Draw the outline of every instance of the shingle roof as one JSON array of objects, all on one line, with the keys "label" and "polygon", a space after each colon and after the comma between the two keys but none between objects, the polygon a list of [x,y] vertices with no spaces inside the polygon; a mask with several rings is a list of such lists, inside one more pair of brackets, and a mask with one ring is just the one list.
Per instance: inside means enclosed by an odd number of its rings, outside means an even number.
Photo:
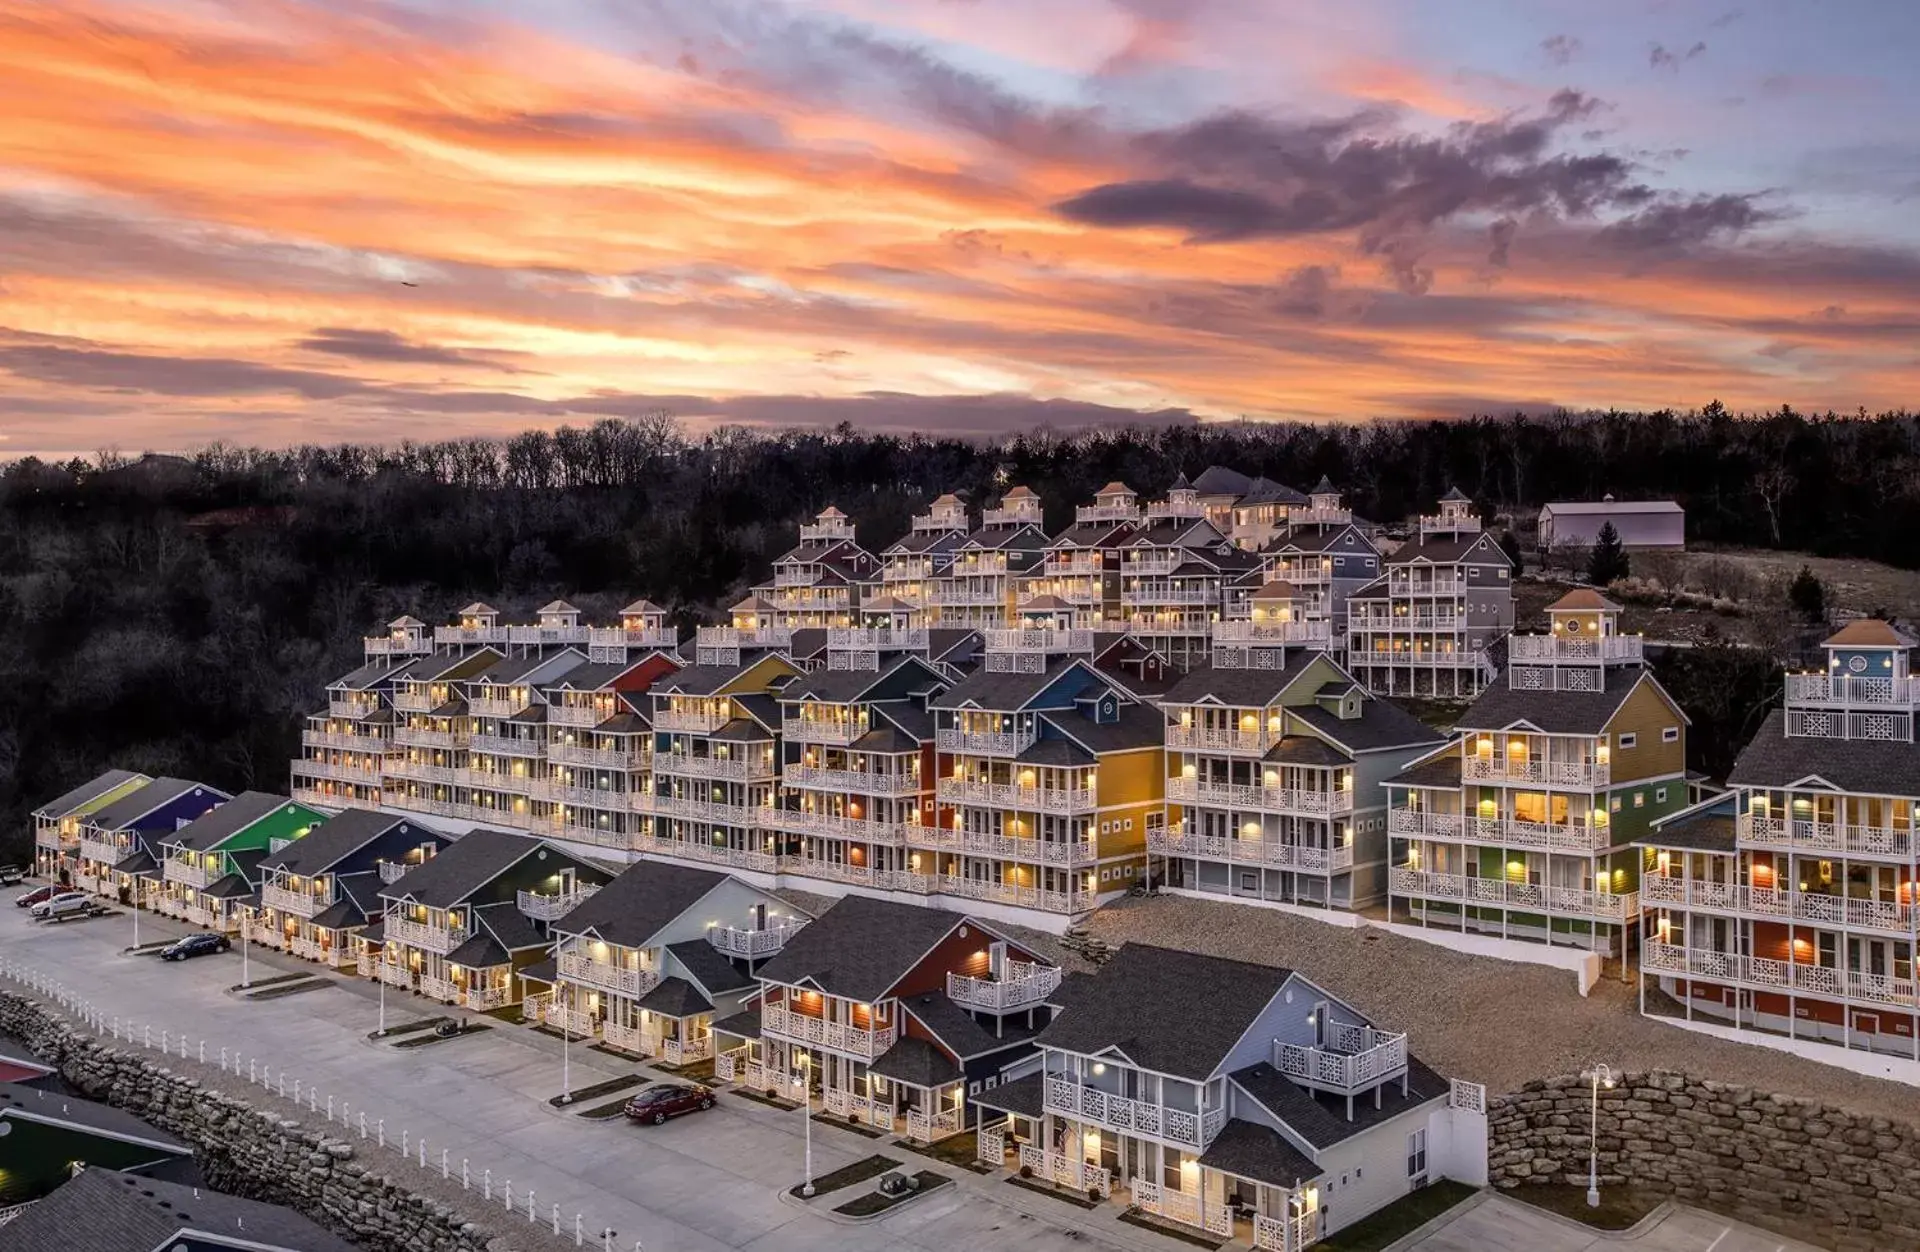
[{"label": "shingle roof", "polygon": [[1239,1088],[1320,1152],[1377,1124],[1448,1095],[1449,1082],[1412,1055],[1408,1059],[1407,1092],[1403,1096],[1399,1082],[1386,1082],[1379,1087],[1379,1108],[1371,1096],[1352,1100],[1353,1120],[1347,1119],[1345,1098],[1314,1094],[1294,1084],[1266,1061],[1234,1072],[1229,1077]]},{"label": "shingle roof", "polygon": [[933,1044],[918,1038],[903,1036],[871,1064],[870,1071],[883,1077],[923,1088],[932,1088],[957,1081],[964,1075],[952,1059]]},{"label": "shingle roof", "polygon": [[555,932],[574,935],[592,931],[608,942],[630,947],[647,946],[660,930],[687,911],[729,877],[723,872],[687,867],[660,861],[643,861],[630,866],[600,890],[553,924]]},{"label": "shingle roof", "polygon": [[940,991],[917,995],[903,999],[902,1005],[943,1047],[963,1061],[1000,1051],[1031,1039],[1038,1031],[1019,1026],[1019,1017],[1005,1019],[998,1037]]},{"label": "shingle roof", "polygon": [[724,1033],[747,1039],[758,1039],[761,1035],[761,1014],[756,1010],[746,1010],[714,1022],[712,1028],[717,1033]]},{"label": "shingle roof", "polygon": [[[158,1153],[192,1154],[192,1146],[175,1136],[148,1125],[137,1117],[112,1106],[27,1085],[0,1082],[0,1117],[17,1116],[23,1119],[44,1119],[115,1138],[134,1141],[155,1148]],[[6,1240],[0,1240],[0,1245],[11,1246]]]},{"label": "shingle roof", "polygon": [[245,1238],[248,1246],[279,1252],[354,1252],[354,1247],[293,1210],[149,1177],[96,1167],[85,1169],[46,1197],[27,1207],[5,1230],[8,1252],[132,1252],[170,1246],[182,1231],[195,1229],[209,1236]]},{"label": "shingle roof", "polygon": [[1283,764],[1329,767],[1350,764],[1350,756],[1323,740],[1313,736],[1287,735],[1280,739],[1263,757],[1265,761]]},{"label": "shingle roof", "polygon": [[699,1013],[712,1012],[712,1003],[686,980],[678,977],[670,977],[663,980],[637,1002],[639,1009],[674,1018],[681,1018]]},{"label": "shingle roof", "polygon": [[159,777],[126,796],[101,809],[86,819],[88,824],[106,831],[119,831],[166,804],[199,789],[215,794],[225,794],[198,782],[170,777]]},{"label": "shingle roof", "polygon": [[1117,752],[1161,745],[1165,736],[1165,718],[1160,711],[1142,704],[1121,704],[1117,710],[1117,721],[1097,722],[1078,713],[1051,713],[1042,716],[1049,724],[1096,752]]},{"label": "shingle roof", "polygon": [[81,785],[41,805],[33,811],[35,815],[56,818],[65,816],[96,798],[142,776],[133,771],[115,769],[108,771]]},{"label": "shingle roof", "polygon": [[1457,728],[1473,730],[1501,730],[1523,721],[1547,733],[1594,735],[1602,731],[1632,691],[1637,676],[1616,671],[1608,673],[1605,691],[1514,690],[1501,681],[1489,686],[1457,720]]},{"label": "shingle roof", "polygon": [[1060,766],[1065,767],[1095,765],[1099,759],[1095,754],[1075,740],[1059,737],[1049,736],[1038,739],[1015,758],[1017,763],[1047,766]]},{"label": "shingle roof", "polygon": [[1884,621],[1864,618],[1849,623],[1824,641],[1825,646],[1911,647],[1915,642]]},{"label": "shingle roof", "polygon": [[450,952],[446,958],[448,963],[470,969],[486,969],[508,964],[511,959],[510,954],[489,934],[474,934]]},{"label": "shingle roof", "polygon": [[1228,1120],[1199,1158],[1200,1166],[1222,1171],[1240,1178],[1286,1188],[1321,1175],[1322,1169],[1277,1132],[1269,1127],[1237,1118]]},{"label": "shingle roof", "polygon": [[710,695],[738,677],[758,662],[758,656],[743,656],[742,663],[737,665],[689,665],[663,677],[654,684],[652,691],[659,694],[676,693],[698,695]]},{"label": "shingle roof", "polygon": [[1430,788],[1456,789],[1462,784],[1462,766],[1460,752],[1450,751],[1410,765],[1385,781],[1389,784],[1413,785]]},{"label": "shingle roof", "polygon": [[[903,734],[918,744],[930,743],[934,738],[934,715],[926,707],[908,702],[890,702],[875,707],[875,714],[895,727]],[[855,748],[861,747],[861,741],[856,741]]]},{"label": "shingle roof", "polygon": [[1039,1072],[1021,1078],[1001,1083],[990,1089],[984,1089],[970,1097],[973,1103],[995,1110],[1020,1116],[1038,1119],[1043,1115],[1044,1075]]},{"label": "shingle roof", "polygon": [[1069,1007],[1039,1035],[1038,1043],[1083,1054],[1095,1054],[1112,1047],[1140,1067],[1198,1081],[1210,1076],[1292,974],[1289,970],[1129,942],[1093,975],[1086,995],[1076,992]]},{"label": "shingle roof", "polygon": [[733,718],[708,734],[706,738],[712,741],[745,743],[770,742],[774,732],[753,718]]},{"label": "shingle roof", "polygon": [[553,942],[511,901],[473,907],[472,911],[477,930],[485,932],[501,947],[509,952],[520,952],[532,948],[546,948]]},{"label": "shingle roof", "polygon": [[160,877],[160,871],[156,861],[143,846],[114,864],[112,868],[114,872],[137,877]]},{"label": "shingle roof", "polygon": [[1222,704],[1235,707],[1265,707],[1274,702],[1321,654],[1300,650],[1289,655],[1286,666],[1281,669],[1223,668],[1210,665],[1197,667],[1189,671],[1161,697],[1162,703],[1179,704],[1197,704],[1211,698]]},{"label": "shingle roof", "polygon": [[1808,777],[1817,777],[1842,790],[1879,795],[1920,796],[1920,747],[1906,742],[1857,739],[1833,739],[1804,736],[1789,738],[1784,732],[1784,710],[1770,711],[1749,743],[1740,753],[1727,780],[1730,786],[1783,787]]},{"label": "shingle roof", "polygon": [[423,839],[435,838],[438,832],[414,819],[364,809],[350,808],[338,813],[311,832],[262,862],[263,870],[283,869],[304,877],[324,872],[341,860],[398,826],[403,826]]},{"label": "shingle roof", "polygon": [[1582,587],[1572,589],[1548,606],[1546,611],[1579,611],[1618,610],[1620,606],[1609,600],[1599,592],[1591,588]]},{"label": "shingle roof", "polygon": [[1079,661],[1069,658],[1055,661],[1043,673],[1014,673],[982,670],[930,700],[930,708],[955,709],[972,703],[986,709],[1010,711],[1020,709]]},{"label": "shingle roof", "polygon": [[1306,494],[1286,485],[1263,477],[1254,479],[1236,501],[1236,505],[1251,505],[1275,503],[1290,505],[1304,505],[1310,502]]},{"label": "shingle roof", "polygon": [[757,979],[743,971],[703,938],[669,945],[668,950],[688,973],[709,996],[744,990],[757,985]]},{"label": "shingle roof", "polygon": [[961,924],[978,925],[958,913],[850,895],[790,938],[784,949],[757,970],[762,981],[787,984],[809,981],[827,993],[869,1003],[880,999],[940,941]]},{"label": "shingle roof", "polygon": [[[1484,532],[1454,537],[1428,537],[1423,540],[1404,544],[1384,561],[1391,565],[1407,565],[1422,560],[1436,564],[1446,564],[1461,561],[1474,546],[1486,538]],[[1485,556],[1486,563],[1507,563],[1505,555],[1495,546]]]},{"label": "shingle roof", "polygon": [[[1737,852],[1736,819],[1729,803],[1727,813],[1705,810],[1667,820],[1634,843],[1641,846],[1727,854]],[[1730,801],[1731,795],[1718,799]]]},{"label": "shingle roof", "polygon": [[156,842],[162,845],[178,845],[189,850],[202,851],[212,850],[223,841],[284,807],[290,809],[295,806],[288,797],[257,791],[246,791],[211,810],[170,835],[160,837]]},{"label": "shingle roof", "polygon": [[1225,466],[1211,465],[1194,480],[1194,489],[1204,496],[1240,495],[1248,489],[1251,480],[1244,474]]},{"label": "shingle roof", "polygon": [[597,662],[580,665],[540,684],[541,690],[566,689],[578,691],[597,691],[603,689],[620,676],[633,669],[636,662],[623,661],[619,662]]},{"label": "shingle roof", "polygon": [[1342,719],[1327,709],[1314,705],[1289,709],[1317,731],[1354,752],[1362,752],[1404,747],[1434,747],[1443,741],[1443,736],[1396,704],[1384,698],[1362,700],[1360,718]]}]

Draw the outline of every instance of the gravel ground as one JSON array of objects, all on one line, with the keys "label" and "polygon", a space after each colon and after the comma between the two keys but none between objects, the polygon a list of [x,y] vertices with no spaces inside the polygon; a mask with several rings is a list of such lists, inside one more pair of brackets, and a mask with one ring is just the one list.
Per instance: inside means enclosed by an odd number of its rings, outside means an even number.
[{"label": "gravel ground", "polygon": [[1163,894],[1153,898],[1125,898],[1092,915],[1087,931],[1114,946],[1133,940],[1239,960],[1295,968],[1390,1029],[1407,1030],[1414,1053],[1444,1074],[1487,1084],[1491,1093],[1512,1092],[1529,1080],[1577,1072],[1598,1060],[1618,1070],[1670,1069],[1875,1114],[1912,1105],[1913,1088],[1809,1061],[1781,1052],[1689,1032],[1640,1016],[1636,988],[1619,980],[1617,967],[1583,999],[1569,971],[1463,954],[1371,928],[1350,930],[1281,912]]}]

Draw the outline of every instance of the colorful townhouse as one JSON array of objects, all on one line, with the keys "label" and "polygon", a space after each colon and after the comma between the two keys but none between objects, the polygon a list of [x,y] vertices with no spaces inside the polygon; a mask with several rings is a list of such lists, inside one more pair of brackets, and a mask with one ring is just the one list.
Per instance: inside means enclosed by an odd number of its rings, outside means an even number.
[{"label": "colorful townhouse", "polygon": [[[1259,549],[1260,573],[1244,578],[1239,586],[1251,591],[1266,583],[1279,582],[1293,588],[1305,602],[1306,615],[1332,623],[1332,646],[1343,653],[1348,644],[1350,597],[1380,580],[1382,560],[1378,549],[1342,502],[1341,494],[1324,478],[1302,507],[1289,510],[1294,522]],[[1239,617],[1237,597],[1229,596],[1229,616]]]},{"label": "colorful townhouse", "polygon": [[1619,608],[1594,591],[1579,588],[1548,607],[1549,634],[1512,637],[1507,674],[1460,715],[1454,741],[1387,781],[1392,842],[1391,907],[1395,918],[1502,937],[1573,945],[1623,956],[1640,912],[1640,855],[1633,848],[1658,819],[1687,807],[1686,715],[1642,663],[1642,640],[1619,632]]},{"label": "colorful townhouse", "polygon": [[382,915],[382,888],[444,848],[450,841],[415,818],[361,809],[346,809],[334,815],[304,836],[268,855],[260,864],[260,907],[244,928],[248,939],[338,968],[355,964],[360,955],[357,933]]},{"label": "colorful townhouse", "polygon": [[1406,1035],[1379,1029],[1359,1011],[1293,971],[1131,943],[1063,997],[1060,1013],[1037,1037],[1040,1061],[977,1100],[1007,1117],[987,1123],[981,1134],[983,1155],[1016,1137],[1021,1171],[1085,1194],[1126,1195],[1142,1213],[1198,1234],[1283,1252],[1311,1245],[1441,1176],[1472,1176],[1472,1132],[1456,1134],[1456,1122],[1479,1121],[1484,1135],[1483,1089],[1457,1089],[1411,1054]]},{"label": "colorful townhouse", "polygon": [[161,776],[131,790],[81,819],[78,842],[79,865],[74,880],[75,887],[142,908],[159,881],[158,836],[167,835],[231,798],[226,792],[189,780]]},{"label": "colorful townhouse", "polygon": [[1455,488],[1440,500],[1438,514],[1417,518],[1414,536],[1383,560],[1384,576],[1350,593],[1347,599],[1347,666],[1374,694],[1456,699],[1475,697],[1495,676],[1487,651],[1514,628],[1511,564],[1496,542],[1481,527],[1470,500]]},{"label": "colorful townhouse", "polygon": [[536,812],[533,785],[547,776],[548,710],[542,687],[588,664],[584,652],[568,645],[556,651],[544,650],[503,658],[464,680],[467,738],[465,755],[457,754],[447,815],[483,823],[508,824],[524,829],[533,827]]},{"label": "colorful townhouse", "polygon": [[1162,718],[1078,657],[1059,657],[1036,672],[1018,652],[995,652],[990,647],[980,671],[930,700],[935,723],[937,821],[907,830],[909,845],[917,848],[920,888],[961,902],[982,915],[1056,928],[1138,881],[1148,837],[1165,819]]},{"label": "colorful townhouse", "polygon": [[[441,628],[441,632],[499,639],[501,644],[439,649],[394,671],[387,680],[388,697],[395,720],[391,754],[384,760],[381,805],[449,817],[462,817],[471,809],[460,797],[469,777],[468,757],[472,732],[466,696],[468,681],[503,661],[507,627],[488,624]],[[463,621],[492,621],[492,610],[464,615]]]},{"label": "colorful townhouse", "polygon": [[950,574],[959,549],[969,533],[970,525],[965,502],[958,495],[947,493],[934,500],[926,513],[913,516],[909,532],[880,552],[878,579],[863,594],[863,608],[882,598],[909,614],[902,628],[923,629],[932,624],[934,592]]},{"label": "colorful townhouse", "polygon": [[1004,493],[998,506],[983,510],[981,526],[960,541],[946,575],[934,585],[931,601],[934,610],[931,624],[952,628],[985,629],[1004,626],[1011,615],[1021,579],[1041,567],[1050,543],[1042,527],[1042,502],[1036,494],[1023,486],[1015,486]]},{"label": "colorful townhouse", "polygon": [[465,834],[378,887],[380,919],[360,931],[360,973],[440,1002],[479,1011],[497,1009],[517,1000],[520,987],[514,974],[540,961],[552,948],[547,927],[613,880],[612,872],[546,841],[501,831],[478,829]]},{"label": "colorful townhouse", "polygon": [[722,872],[647,860],[632,866],[551,922],[553,959],[520,972],[529,992],[523,1001],[524,1018],[619,1051],[676,1065],[689,1064],[714,1056],[715,1022],[738,1014],[759,985],[751,968],[776,954],[811,917],[769,891]]},{"label": "colorful townhouse", "polygon": [[1197,492],[1182,479],[1176,482],[1165,500],[1149,506],[1145,515],[1120,545],[1120,626],[1146,647],[1161,654],[1177,670],[1203,663],[1209,654],[1212,631],[1224,615],[1228,586],[1261,567],[1258,559],[1239,548],[1207,520]]},{"label": "colorful townhouse", "polygon": [[1786,675],[1784,707],[1769,714],[1728,775],[1730,791],[1665,820],[1643,837],[1642,940],[1643,1008],[1749,1031],[1920,1060],[1920,1012],[1913,961],[1920,925],[1913,892],[1920,853],[1920,749],[1914,735],[1920,685],[1912,670],[1912,640],[1884,621],[1852,621],[1824,641],[1824,670]]},{"label": "colorful townhouse", "polygon": [[680,668],[675,653],[625,648],[618,659],[572,668],[538,689],[546,711],[545,755],[527,789],[532,802],[531,831],[571,843],[626,852],[635,836],[644,832],[653,794],[651,700],[648,692],[654,682]]},{"label": "colorful townhouse", "polygon": [[326,818],[322,812],[281,795],[247,790],[170,834],[159,834],[152,839],[160,858],[160,888],[151,903],[155,910],[212,930],[236,934],[258,899],[261,864],[270,854],[307,835]]},{"label": "colorful townhouse", "polygon": [[1050,611],[1063,604],[1071,614],[1070,624],[1078,629],[1118,631],[1125,619],[1121,603],[1121,544],[1136,528],[1134,521],[1116,518],[1075,522],[1050,540],[1039,564],[1016,585],[1016,618],[1039,606]]},{"label": "colorful townhouse", "polygon": [[723,1055],[747,1087],[805,1100],[825,1113],[928,1144],[961,1132],[973,1122],[969,1100],[1012,1063],[1033,1052],[1033,1033],[1047,1021],[1046,998],[1059,987],[1060,970],[977,918],[941,910],[850,895],[786,940],[783,948],[757,970],[760,990],[755,1011],[722,1023]]},{"label": "colorful townhouse", "polygon": [[1441,736],[1398,707],[1369,694],[1324,650],[1284,649],[1284,668],[1207,666],[1190,670],[1160,697],[1166,765],[1167,824],[1149,838],[1148,851],[1161,864],[1167,889],[1255,903],[1352,910],[1382,901],[1387,893],[1388,842],[1386,781],[1443,742]]},{"label": "colorful townhouse", "polygon": [[830,505],[818,514],[814,522],[800,527],[798,545],[774,561],[771,580],[752,589],[769,619],[765,624],[786,629],[842,627],[853,625],[853,613],[859,606],[862,587],[877,576],[882,564],[856,542],[853,522],[840,510]]},{"label": "colorful townhouse", "polygon": [[327,710],[307,716],[302,733],[302,754],[291,766],[291,787],[295,800],[327,807],[379,806],[386,758],[394,749],[395,712],[386,697],[400,668],[431,654],[430,647],[426,653],[377,653],[361,667],[327,685]]},{"label": "colorful townhouse", "polygon": [[110,770],[33,809],[35,858],[34,869],[36,876],[63,882],[78,869],[81,826],[89,816],[153,781],[147,776],[133,771]]}]

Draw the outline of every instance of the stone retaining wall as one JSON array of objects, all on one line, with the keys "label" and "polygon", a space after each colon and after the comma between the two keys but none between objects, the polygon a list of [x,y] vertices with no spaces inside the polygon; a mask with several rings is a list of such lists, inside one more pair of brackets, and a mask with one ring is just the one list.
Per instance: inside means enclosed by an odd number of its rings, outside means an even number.
[{"label": "stone retaining wall", "polygon": [[397,1184],[356,1161],[354,1146],[201,1086],[199,1082],[149,1062],[141,1052],[110,1046],[62,1021],[30,1000],[0,991],[0,1033],[11,1036],[57,1067],[63,1078],[84,1096],[127,1111],[193,1145],[204,1176],[215,1189],[241,1197],[287,1206],[367,1248],[403,1252],[485,1252],[505,1246],[443,1205]]},{"label": "stone retaining wall", "polygon": [[[1762,1225],[1819,1246],[1862,1252],[1920,1248],[1920,1128],[1909,1122],[1855,1114],[1833,1107],[1670,1072],[1623,1074],[1612,1090],[1601,1089],[1598,1119],[1598,1165],[1601,1186],[1631,1184]],[[1489,1101],[1489,1181],[1506,1190],[1545,1182],[1587,1186],[1592,1095],[1588,1081],[1570,1075],[1529,1084],[1518,1092]]]}]

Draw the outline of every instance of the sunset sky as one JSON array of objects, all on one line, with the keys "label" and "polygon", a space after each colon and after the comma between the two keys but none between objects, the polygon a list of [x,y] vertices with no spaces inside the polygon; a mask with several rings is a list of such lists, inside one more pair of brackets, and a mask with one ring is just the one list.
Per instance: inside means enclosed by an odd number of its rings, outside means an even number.
[{"label": "sunset sky", "polygon": [[983,433],[1107,420],[1359,419],[1555,406],[1897,407],[1920,401],[1920,4],[1899,0],[815,0],[153,0],[0,1],[0,456],[499,433],[667,408],[696,430],[719,421]]}]

